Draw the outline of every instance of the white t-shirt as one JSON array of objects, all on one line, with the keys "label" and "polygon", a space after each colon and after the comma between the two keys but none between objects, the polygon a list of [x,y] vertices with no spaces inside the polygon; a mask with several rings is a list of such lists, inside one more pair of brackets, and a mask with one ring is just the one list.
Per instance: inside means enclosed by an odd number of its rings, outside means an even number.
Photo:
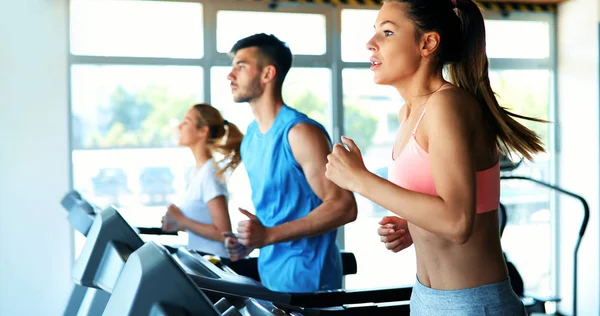
[{"label": "white t-shirt", "polygon": [[[199,168],[192,170],[189,182],[187,189],[178,206],[186,217],[194,221],[205,224],[211,224],[213,223],[207,203],[217,197],[224,196],[227,200],[227,190],[226,185],[219,180],[216,176],[215,164],[213,159],[210,159]],[[205,252],[228,258],[228,255],[223,242],[209,239],[198,235],[188,230],[188,248]]]}]

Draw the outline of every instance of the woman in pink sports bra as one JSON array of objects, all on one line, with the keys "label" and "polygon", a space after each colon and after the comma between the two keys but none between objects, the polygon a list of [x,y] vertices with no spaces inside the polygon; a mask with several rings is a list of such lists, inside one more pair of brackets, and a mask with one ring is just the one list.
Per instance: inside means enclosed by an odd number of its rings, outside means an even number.
[{"label": "woman in pink sports bra", "polygon": [[[375,83],[395,87],[406,102],[399,112],[400,127],[394,147],[390,152],[389,181],[372,174],[365,168],[360,151],[352,140],[342,137],[344,145],[336,144],[328,159],[326,177],[343,188],[360,194],[398,215],[383,218],[378,233],[388,249],[397,252],[414,243],[417,261],[417,279],[411,295],[411,315],[503,315],[525,315],[526,311],[511,286],[501,248],[498,227],[498,209],[500,192],[499,159],[502,147],[531,159],[533,154],[544,151],[539,136],[516,121],[513,117],[527,118],[512,114],[500,107],[490,86],[486,53],[484,21],[478,6],[472,0],[398,0],[384,2],[375,23],[375,34],[366,45],[372,54],[371,63]],[[445,81],[442,70],[446,65],[450,81]]]}]

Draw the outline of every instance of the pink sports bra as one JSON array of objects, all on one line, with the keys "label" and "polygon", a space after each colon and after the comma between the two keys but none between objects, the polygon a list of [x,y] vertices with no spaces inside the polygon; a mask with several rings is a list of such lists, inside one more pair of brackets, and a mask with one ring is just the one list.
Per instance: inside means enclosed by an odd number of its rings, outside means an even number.
[{"label": "pink sports bra", "polygon": [[[394,160],[392,149],[392,161],[389,168],[388,177],[391,182],[399,186],[409,190],[431,195],[437,196],[437,194],[430,167],[429,154],[417,143],[415,135],[418,126],[425,113],[425,109],[412,132],[411,136],[405,147]],[[492,167],[476,173],[476,189],[477,193],[476,204],[476,213],[482,213],[495,210],[499,208],[500,186],[500,167],[499,162]]]}]

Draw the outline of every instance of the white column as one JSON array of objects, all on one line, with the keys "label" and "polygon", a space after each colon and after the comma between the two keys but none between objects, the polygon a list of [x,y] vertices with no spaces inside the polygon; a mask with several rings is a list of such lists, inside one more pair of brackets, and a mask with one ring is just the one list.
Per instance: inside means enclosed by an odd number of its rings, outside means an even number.
[{"label": "white column", "polygon": [[[565,188],[584,196],[588,201],[591,212],[590,222],[579,252],[578,276],[578,315],[598,315],[600,294],[599,273],[599,204],[600,184],[599,154],[600,142],[599,133],[600,129],[599,98],[599,44],[598,23],[600,15],[600,7],[597,0],[568,0],[558,7],[558,119],[560,123],[560,151],[558,159],[559,167],[559,184]],[[559,252],[561,257],[560,264],[559,294],[563,299],[559,310],[570,315],[572,311],[572,282],[573,266],[572,253],[578,226],[581,220],[580,205],[565,198],[561,200]]]},{"label": "white column", "polygon": [[70,270],[72,262],[71,231],[59,204],[62,196],[69,188],[69,150],[67,86],[67,0],[28,0],[0,2],[0,315],[61,315],[70,287]]}]

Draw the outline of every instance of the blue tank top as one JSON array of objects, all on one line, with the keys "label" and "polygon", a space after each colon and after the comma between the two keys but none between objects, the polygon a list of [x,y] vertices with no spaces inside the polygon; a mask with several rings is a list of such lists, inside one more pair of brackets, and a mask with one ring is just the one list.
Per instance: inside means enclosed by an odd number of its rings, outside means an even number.
[{"label": "blue tank top", "polygon": [[[280,110],[271,128],[264,135],[260,132],[257,122],[253,121],[248,128],[241,145],[241,156],[249,177],[252,193],[252,200],[256,211],[256,215],[265,227],[271,227],[302,218],[322,203],[319,197],[314,193],[305,177],[300,165],[294,158],[288,139],[289,130],[298,123],[309,123],[317,126],[329,137],[323,126],[294,109],[284,105]],[[341,288],[342,280],[341,256],[336,241],[336,229],[322,235],[269,245],[261,248],[258,260],[258,268],[262,283],[270,290],[284,292],[309,292]]]}]

